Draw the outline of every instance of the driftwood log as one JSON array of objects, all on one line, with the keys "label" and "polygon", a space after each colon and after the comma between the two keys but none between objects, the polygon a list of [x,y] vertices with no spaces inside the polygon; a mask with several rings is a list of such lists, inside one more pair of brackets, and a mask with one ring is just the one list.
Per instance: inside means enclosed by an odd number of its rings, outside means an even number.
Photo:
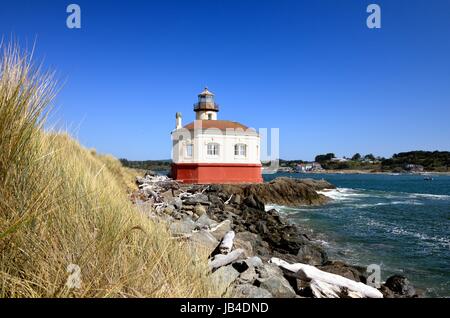
[{"label": "driftwood log", "polygon": [[223,254],[227,254],[232,251],[233,246],[233,242],[235,237],[235,233],[234,231],[230,231],[226,233],[221,242],[219,247],[220,249],[220,253]]},{"label": "driftwood log", "polygon": [[219,254],[215,255],[213,259],[209,262],[209,266],[211,270],[217,269],[218,268],[229,264],[240,258],[244,255],[244,250],[242,249],[237,249],[225,255],[221,254]]},{"label": "driftwood log", "polygon": [[339,298],[343,296],[354,298],[383,298],[382,293],[375,288],[346,278],[338,275],[322,271],[311,265],[303,264],[300,263],[290,264],[278,258],[272,258],[270,262],[277,265],[282,268],[292,272],[297,273],[297,277],[302,280],[308,281],[313,294],[317,298]]}]

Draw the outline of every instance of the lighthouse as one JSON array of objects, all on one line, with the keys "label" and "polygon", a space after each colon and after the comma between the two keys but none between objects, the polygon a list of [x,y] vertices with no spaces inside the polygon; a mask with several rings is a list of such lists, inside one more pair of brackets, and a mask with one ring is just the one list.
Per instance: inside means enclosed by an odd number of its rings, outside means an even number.
[{"label": "lighthouse", "polygon": [[215,103],[215,95],[206,88],[198,96],[198,101],[194,104],[195,120],[184,126],[182,124],[182,114],[177,111],[175,129],[171,132],[172,142],[172,163],[171,172],[172,178],[184,183],[207,184],[262,183],[262,167],[260,159],[260,136],[256,131],[238,122],[218,119],[219,105]]}]

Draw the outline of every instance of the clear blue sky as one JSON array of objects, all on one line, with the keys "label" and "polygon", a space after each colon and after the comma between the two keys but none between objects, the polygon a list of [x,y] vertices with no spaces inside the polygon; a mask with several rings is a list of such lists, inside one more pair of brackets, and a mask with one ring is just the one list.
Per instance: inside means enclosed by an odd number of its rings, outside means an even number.
[{"label": "clear blue sky", "polygon": [[[239,121],[253,127],[280,128],[280,150],[282,159],[313,159],[316,154],[328,152],[349,156],[356,152],[387,156],[396,152],[412,150],[450,150],[450,0],[415,1],[411,0],[379,1],[342,0],[326,1],[246,1],[240,0],[214,1],[56,1],[2,1],[0,12],[0,31],[7,40],[12,34],[23,44],[30,46],[36,38],[36,58],[44,61],[45,67],[56,70],[58,76],[65,84],[56,102],[59,111],[51,118],[75,134],[86,147],[95,147],[97,151],[136,160],[170,158],[170,134],[175,122],[175,112],[182,111],[185,123],[193,119],[192,105],[205,84],[216,94],[216,100],[221,106],[219,118]],[[82,11],[82,30],[66,29],[66,6],[71,3],[80,4]],[[366,6],[371,3],[379,3],[382,11],[382,29],[371,30],[366,27]]]}]

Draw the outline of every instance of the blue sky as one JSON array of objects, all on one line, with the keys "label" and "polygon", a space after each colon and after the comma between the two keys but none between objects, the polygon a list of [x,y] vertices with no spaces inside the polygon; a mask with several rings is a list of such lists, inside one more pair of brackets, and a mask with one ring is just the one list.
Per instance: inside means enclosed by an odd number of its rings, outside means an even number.
[{"label": "blue sky", "polygon": [[[398,152],[412,150],[450,150],[450,0],[417,1],[409,0],[383,1],[337,0],[283,1],[217,0],[201,1],[52,1],[2,1],[0,16],[0,31],[5,40],[14,35],[23,46],[31,47],[36,38],[36,59],[44,61],[45,68],[54,69],[64,85],[56,101],[57,111],[50,119],[74,134],[86,146],[101,152],[136,160],[170,158],[170,133],[175,123],[175,112],[182,111],[184,124],[193,119],[192,105],[205,84],[216,94],[216,101],[222,106],[218,118],[235,120],[256,128],[280,128],[280,157],[288,159],[313,159],[318,153],[333,152],[340,156],[350,156],[356,152],[388,156]],[[82,29],[76,30],[66,28],[66,5],[76,2],[81,7]],[[366,28],[366,6],[374,2],[381,6],[382,29]]]}]

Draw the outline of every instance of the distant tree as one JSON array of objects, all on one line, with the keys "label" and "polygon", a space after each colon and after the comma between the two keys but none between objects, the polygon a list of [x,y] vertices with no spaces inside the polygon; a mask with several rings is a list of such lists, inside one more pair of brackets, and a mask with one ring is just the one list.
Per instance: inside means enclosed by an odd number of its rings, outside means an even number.
[{"label": "distant tree", "polygon": [[373,160],[375,160],[375,156],[372,154],[368,154],[364,156],[364,159],[369,160],[375,161]]},{"label": "distant tree", "polygon": [[361,158],[361,154],[359,153],[357,153],[353,155],[351,159],[355,161],[359,161]]},{"label": "distant tree", "polygon": [[428,171],[434,171],[447,170],[450,162],[450,152],[446,151],[436,151],[432,152],[428,151],[409,151],[411,152],[406,152],[395,154],[389,159],[382,160],[382,167],[385,171],[391,169],[391,170],[403,168],[405,165],[410,164],[421,165]]},{"label": "distant tree", "polygon": [[315,157],[315,161],[321,163],[329,161],[334,158],[335,158],[335,154],[333,153],[328,153],[326,154],[318,155]]}]

